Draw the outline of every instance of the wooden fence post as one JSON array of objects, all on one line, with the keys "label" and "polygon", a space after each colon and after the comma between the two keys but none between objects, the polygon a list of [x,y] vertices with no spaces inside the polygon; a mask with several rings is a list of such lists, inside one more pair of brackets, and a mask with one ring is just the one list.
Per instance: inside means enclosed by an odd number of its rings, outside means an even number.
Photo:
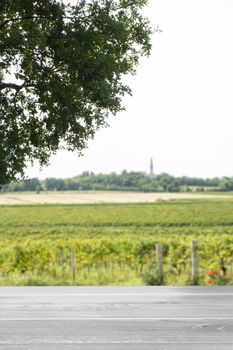
[{"label": "wooden fence post", "polygon": [[232,257],[230,270],[230,277],[232,280],[233,274],[233,254]]},{"label": "wooden fence post", "polygon": [[75,252],[73,247],[71,247],[71,267],[72,277],[72,281],[73,285],[75,285],[76,277],[75,259]]},{"label": "wooden fence post", "polygon": [[65,259],[64,248],[62,248],[61,253],[60,260],[62,273],[64,274],[66,263],[65,264]]},{"label": "wooden fence post", "polygon": [[156,267],[156,274],[157,284],[160,285],[163,283],[164,276],[163,275],[163,248],[162,244],[156,244],[156,258],[157,262]]},{"label": "wooden fence post", "polygon": [[198,249],[198,242],[197,240],[193,240],[192,243],[192,278],[194,286],[199,284],[199,266]]}]

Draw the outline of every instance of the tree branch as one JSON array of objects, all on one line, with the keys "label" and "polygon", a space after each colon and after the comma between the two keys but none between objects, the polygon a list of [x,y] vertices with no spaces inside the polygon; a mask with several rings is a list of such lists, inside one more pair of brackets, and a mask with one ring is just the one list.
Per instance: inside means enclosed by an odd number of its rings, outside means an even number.
[{"label": "tree branch", "polygon": [[[0,29],[4,27],[7,24],[11,22],[15,22],[23,20],[43,19],[46,20],[57,20],[53,17],[49,16],[41,16],[34,15],[30,16],[24,16],[12,18],[7,19],[2,23],[0,25]],[[131,7],[137,4],[137,0],[132,0],[126,5],[128,6],[121,6],[117,8],[115,8],[115,10],[119,10],[125,7],[126,8]],[[74,16],[62,16],[63,19],[69,19],[71,20],[78,19],[77,14]],[[91,14],[83,17],[82,19],[90,17],[92,17],[92,14]]]},{"label": "tree branch", "polygon": [[32,87],[36,86],[32,84],[28,85],[24,84],[20,85],[13,83],[1,83],[0,86],[0,91],[1,91],[8,88],[15,89],[17,92],[24,88],[28,87]]},{"label": "tree branch", "polygon": [[46,17],[32,16],[21,16],[23,17],[19,17],[7,19],[0,25],[0,28],[2,28],[7,24],[10,22],[14,22],[22,20],[37,19],[50,19],[50,17]]},{"label": "tree branch", "polygon": [[[43,19],[44,20],[56,20],[56,19],[50,16],[21,16],[23,17],[18,17],[6,19],[1,25],[0,23],[0,28],[2,28],[7,24],[10,22],[15,22],[23,20]],[[62,18],[70,19],[74,19],[76,17],[62,16]]]}]

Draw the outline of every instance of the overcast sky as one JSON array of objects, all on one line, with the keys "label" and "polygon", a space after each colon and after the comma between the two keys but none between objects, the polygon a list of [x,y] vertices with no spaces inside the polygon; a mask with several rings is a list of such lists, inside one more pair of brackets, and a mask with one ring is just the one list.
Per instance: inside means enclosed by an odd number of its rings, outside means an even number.
[{"label": "overcast sky", "polygon": [[124,169],[135,171],[149,171],[149,160],[153,157],[155,173],[167,172],[174,175],[182,175],[208,177],[221,176],[233,176],[233,0],[150,0],[146,13],[155,29],[158,25],[164,31],[160,34],[155,34],[153,38],[153,48],[151,58],[141,60],[137,75],[128,79],[130,85],[133,91],[133,97],[124,98],[125,111],[109,119],[109,127],[97,133],[95,139],[90,142],[82,157],[78,157],[77,154],[63,151],[52,157],[50,166],[39,171],[38,167],[29,168],[27,173],[30,177],[34,176],[42,178],[49,177],[68,177],[77,175],[86,170],[98,173],[120,172]]}]

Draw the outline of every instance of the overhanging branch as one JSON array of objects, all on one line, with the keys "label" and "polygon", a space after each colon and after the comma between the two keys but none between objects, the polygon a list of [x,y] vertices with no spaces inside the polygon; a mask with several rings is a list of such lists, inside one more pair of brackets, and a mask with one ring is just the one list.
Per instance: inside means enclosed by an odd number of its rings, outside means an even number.
[{"label": "overhanging branch", "polygon": [[43,16],[23,16],[19,17],[11,18],[5,20],[4,22],[0,24],[0,28],[2,28],[7,24],[10,22],[15,22],[23,20],[27,20],[40,19],[51,19],[51,17]]},{"label": "overhanging branch", "polygon": [[[11,22],[15,22],[25,20],[50,20],[55,21],[58,19],[50,16],[39,16],[33,15],[31,16],[24,16],[12,18],[6,19],[5,21],[0,24],[0,28],[2,28],[6,25]],[[75,17],[63,16],[62,17],[62,18],[69,19],[75,19]]]},{"label": "overhanging branch", "polygon": [[[8,18],[0,24],[0,29],[2,28],[9,23],[18,22],[18,21],[27,20],[50,20],[55,21],[58,19],[51,16],[37,15],[33,15],[29,16],[21,16],[12,18]],[[74,20],[87,18],[92,17],[92,14],[86,15],[82,17],[78,17],[76,12],[76,15],[72,16],[64,15],[61,16],[62,19],[67,19]],[[123,8],[127,8],[137,5],[137,0],[133,0],[124,6],[122,6],[115,8],[115,10],[119,10]]]},{"label": "overhanging branch", "polygon": [[0,86],[0,91],[1,91],[8,88],[16,90],[17,92],[24,88],[28,87],[32,87],[34,86],[33,84],[27,85],[28,84],[23,84],[19,85],[14,83],[1,83]]}]

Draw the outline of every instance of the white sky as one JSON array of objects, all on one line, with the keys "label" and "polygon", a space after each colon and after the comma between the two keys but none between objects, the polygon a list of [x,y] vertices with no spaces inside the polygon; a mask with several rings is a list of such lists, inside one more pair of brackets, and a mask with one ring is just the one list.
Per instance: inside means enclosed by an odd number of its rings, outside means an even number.
[{"label": "white sky", "polygon": [[127,111],[109,119],[110,127],[99,131],[84,152],[84,157],[78,157],[77,154],[63,151],[52,157],[50,166],[40,171],[37,167],[28,169],[27,176],[46,177],[69,177],[77,175],[86,170],[105,173],[120,172],[124,169],[136,171],[149,171],[149,159],[153,156],[155,173],[167,172],[174,175],[182,175],[208,177],[221,176],[233,176],[233,0],[150,0],[146,13],[155,29],[158,25],[163,30],[162,34],[155,34],[153,38],[153,47],[152,54],[149,59],[142,59],[136,76],[127,78],[133,91],[133,97],[128,97],[123,100]]}]

